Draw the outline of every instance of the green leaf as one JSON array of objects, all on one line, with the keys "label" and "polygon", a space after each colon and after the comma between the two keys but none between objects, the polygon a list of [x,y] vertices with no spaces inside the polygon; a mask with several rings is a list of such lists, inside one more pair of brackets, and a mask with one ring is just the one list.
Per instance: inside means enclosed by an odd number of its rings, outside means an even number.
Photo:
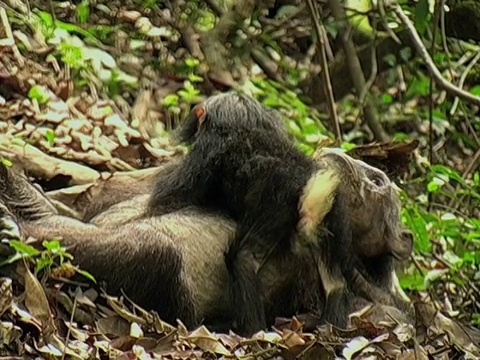
[{"label": "green leaf", "polygon": [[63,249],[61,245],[60,241],[56,240],[52,240],[50,241],[44,241],[42,242],[42,246],[46,249],[51,252],[57,252]]},{"label": "green leaf", "polygon": [[2,267],[6,265],[9,265],[21,259],[26,258],[30,258],[17,252],[11,256],[10,256],[5,260],[1,262],[0,263],[0,267]]},{"label": "green leaf", "polygon": [[190,74],[188,77],[191,82],[202,82],[205,80],[202,77],[195,74]]},{"label": "green leaf", "polygon": [[405,219],[405,222],[408,227],[413,232],[415,240],[414,245],[417,250],[423,253],[431,253],[431,245],[430,238],[429,234],[427,230],[427,224],[425,220],[419,212],[418,208],[411,207],[403,210],[403,215]]},{"label": "green leaf", "polygon": [[425,289],[425,283],[423,277],[417,272],[413,273],[415,274],[407,274],[400,277],[400,284],[402,288],[402,289],[418,291],[424,291]]},{"label": "green leaf", "polygon": [[440,165],[431,165],[431,170],[439,176],[443,176],[447,182],[450,178],[458,182],[463,184],[464,182],[462,175],[457,171],[456,170],[446,166]]},{"label": "green leaf", "polygon": [[92,276],[89,272],[79,269],[80,268],[75,268],[75,271],[80,274],[84,276],[86,278],[90,280],[96,284],[97,283],[96,280],[93,275]]},{"label": "green leaf", "polygon": [[419,0],[415,7],[414,15],[415,21],[415,26],[417,30],[420,34],[423,34],[427,28],[428,24],[429,12],[429,5],[428,0]]},{"label": "green leaf", "polygon": [[275,16],[276,19],[280,19],[280,18],[289,16],[294,14],[298,11],[298,7],[293,5],[284,5],[280,7],[279,8],[276,13]]},{"label": "green leaf", "polygon": [[185,64],[190,68],[195,68],[199,66],[200,64],[199,60],[195,58],[189,58],[185,60]]},{"label": "green leaf", "polygon": [[293,135],[299,137],[303,135],[302,131],[297,122],[290,120],[287,123],[289,130]]},{"label": "green leaf", "polygon": [[341,148],[347,151],[353,150],[353,149],[357,148],[357,145],[353,143],[350,143],[346,142],[341,145]]},{"label": "green leaf", "polygon": [[407,46],[400,50],[400,58],[406,62],[411,59],[412,59],[412,48]]},{"label": "green leaf", "polygon": [[393,97],[389,94],[383,94],[382,96],[382,100],[383,104],[387,105],[392,103],[393,101]]},{"label": "green leaf", "polygon": [[48,91],[48,89],[41,85],[35,85],[30,88],[30,89],[28,93],[28,97],[33,100],[37,100],[39,104],[43,104],[47,103],[50,99],[50,95]]},{"label": "green leaf", "polygon": [[474,252],[465,252],[463,255],[462,259],[464,263],[468,263],[473,265],[477,264],[477,261],[478,257],[480,254],[478,254]]},{"label": "green leaf", "polygon": [[465,237],[466,240],[469,241],[480,241],[480,231],[475,232],[475,231],[473,232],[468,232]]},{"label": "green leaf", "polygon": [[396,133],[393,138],[394,141],[405,142],[411,139],[411,135],[400,132],[398,133]]},{"label": "green leaf", "polygon": [[473,87],[468,91],[472,94],[478,96],[480,96],[480,85],[478,85]]},{"label": "green leaf", "polygon": [[80,24],[85,24],[88,22],[90,15],[90,5],[88,0],[83,0],[77,7],[77,16]]},{"label": "green leaf", "polygon": [[372,2],[369,0],[346,0],[345,5],[347,17],[354,28],[359,31],[369,35],[373,33],[373,29],[368,18],[367,14],[371,11],[372,7]]},{"label": "green leaf", "polygon": [[0,163],[4,166],[10,168],[13,166],[13,163],[8,159],[1,157],[0,158]]},{"label": "green leaf", "polygon": [[386,54],[383,59],[390,67],[392,67],[396,66],[397,62],[397,60],[394,54]]},{"label": "green leaf", "polygon": [[54,263],[52,258],[45,256],[44,256],[37,261],[36,266],[36,273],[38,273],[45,268],[50,269]]},{"label": "green leaf", "polygon": [[50,129],[48,129],[45,135],[46,140],[48,141],[49,145],[53,147],[55,143],[55,139],[56,137],[54,131]]},{"label": "green leaf", "polygon": [[429,94],[429,90],[430,82],[429,78],[428,78],[424,76],[420,76],[413,79],[409,86],[406,94],[409,98],[417,96],[425,96]]},{"label": "green leaf", "polygon": [[439,176],[434,176],[432,180],[428,183],[427,188],[430,193],[434,193],[439,191],[448,181],[448,176],[446,179],[442,178]]},{"label": "green leaf", "polygon": [[53,27],[54,25],[54,21],[52,16],[50,13],[42,11],[39,11],[37,14],[39,19],[42,21],[45,26],[49,27]]},{"label": "green leaf", "polygon": [[174,94],[170,94],[165,97],[163,101],[164,106],[165,106],[168,108],[174,106],[178,106],[179,104],[179,99],[178,95]]},{"label": "green leaf", "polygon": [[10,240],[9,244],[15,251],[21,254],[26,256],[31,257],[37,256],[41,254],[40,251],[29,245],[17,240]]}]

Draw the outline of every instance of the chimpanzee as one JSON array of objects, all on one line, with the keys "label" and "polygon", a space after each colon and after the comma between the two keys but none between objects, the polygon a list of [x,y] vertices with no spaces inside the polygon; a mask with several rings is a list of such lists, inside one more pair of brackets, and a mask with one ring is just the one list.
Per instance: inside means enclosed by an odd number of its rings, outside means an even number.
[{"label": "chimpanzee", "polygon": [[236,234],[224,258],[231,278],[230,285],[236,316],[237,330],[241,333],[250,333],[266,327],[264,291],[258,274],[264,263],[285,263],[296,257],[298,252],[317,253],[321,259],[321,277],[327,292],[327,300],[323,314],[324,320],[340,326],[345,325],[347,320],[343,315],[351,300],[351,293],[345,286],[345,281],[358,281],[357,276],[347,271],[355,254],[351,252],[351,243],[380,242],[406,245],[396,248],[360,249],[368,252],[396,250],[395,256],[406,258],[409,254],[412,242],[411,235],[400,240],[398,205],[379,203],[373,214],[373,227],[365,227],[363,223],[351,224],[352,216],[344,216],[356,212],[348,203],[348,197],[362,199],[363,194],[350,194],[340,190],[350,179],[342,179],[342,166],[349,166],[357,172],[353,181],[358,181],[359,177],[368,182],[363,187],[378,186],[382,193],[391,192],[389,179],[381,172],[370,170],[337,153],[326,153],[324,161],[316,161],[300,151],[288,135],[278,114],[266,108],[250,96],[232,91],[211,97],[193,109],[179,133],[179,139],[192,148],[176,170],[158,179],[146,213],[152,216],[160,216],[193,205],[207,210],[220,211],[232,217],[237,223]]},{"label": "chimpanzee", "polygon": [[[211,212],[193,206],[161,217],[142,215],[151,197],[147,193],[117,204],[95,216],[90,223],[59,215],[47,198],[20,175],[0,164],[0,202],[6,210],[0,216],[2,224],[10,214],[19,224],[22,234],[43,240],[60,237],[74,256],[74,262],[91,273],[100,281],[106,281],[108,291],[118,295],[122,290],[141,306],[156,310],[165,321],[174,322],[178,317],[190,328],[205,320],[211,323],[221,320],[231,321],[236,311],[225,288],[229,286],[229,275],[222,256],[232,242],[236,226],[235,222],[223,213]],[[375,316],[382,318],[387,312],[401,321],[410,321],[410,306],[404,301],[392,264],[390,253],[399,253],[404,245],[398,220],[394,217],[383,217],[382,210],[398,207],[398,199],[388,183],[372,183],[370,179],[381,176],[381,171],[374,176],[370,167],[343,154],[332,151],[325,151],[314,160],[337,173],[342,180],[338,185],[337,192],[345,194],[347,206],[340,215],[349,219],[356,229],[373,233],[373,237],[363,236],[357,241],[343,244],[351,257],[341,266],[355,276],[355,282],[338,274],[338,264],[323,260],[330,258],[337,260],[336,254],[326,256],[318,252],[294,252],[283,257],[270,257],[262,265],[257,273],[263,292],[263,304],[269,324],[277,316],[288,316],[307,311],[321,316],[327,293],[336,290],[331,284],[343,286],[352,302],[345,304],[330,302],[331,314],[343,322],[352,311],[359,310],[366,302],[375,304]],[[395,233],[390,234],[398,243],[377,237],[384,225]],[[103,189],[107,201],[122,189],[118,185]],[[102,209],[102,194],[98,194],[91,205],[93,209]],[[166,176],[164,169],[156,176]],[[296,237],[306,236],[300,230]],[[306,223],[301,229],[309,230]],[[127,188],[136,184],[124,184]]]}]

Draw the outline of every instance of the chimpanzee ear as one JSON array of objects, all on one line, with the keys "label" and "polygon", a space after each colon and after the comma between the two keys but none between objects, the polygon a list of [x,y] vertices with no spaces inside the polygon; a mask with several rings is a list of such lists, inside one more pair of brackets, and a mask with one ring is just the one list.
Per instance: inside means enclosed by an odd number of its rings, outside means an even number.
[{"label": "chimpanzee ear", "polygon": [[206,110],[204,105],[199,104],[192,109],[179,130],[176,132],[175,137],[179,142],[189,145],[193,143],[195,139],[195,136],[202,125],[205,121],[207,114]]},{"label": "chimpanzee ear", "polygon": [[336,168],[327,168],[319,171],[310,178],[303,190],[303,194],[300,198],[299,207],[300,220],[298,226],[298,230],[299,234],[310,238],[322,223],[326,215],[331,211],[337,190],[340,183],[340,177]]},{"label": "chimpanzee ear", "polygon": [[195,115],[197,118],[197,130],[200,130],[206,118],[207,114],[206,108],[205,107],[201,105],[197,105],[194,110],[195,114]]}]

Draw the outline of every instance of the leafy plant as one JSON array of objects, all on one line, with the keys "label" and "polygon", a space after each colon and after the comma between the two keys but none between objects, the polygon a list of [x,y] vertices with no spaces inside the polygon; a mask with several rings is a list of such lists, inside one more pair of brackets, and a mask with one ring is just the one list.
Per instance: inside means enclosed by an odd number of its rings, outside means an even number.
[{"label": "leafy plant", "polygon": [[73,256],[65,250],[67,249],[61,245],[60,241],[56,240],[46,241],[42,241],[42,247],[45,249],[41,251],[19,240],[11,240],[7,243],[15,250],[14,254],[0,264],[0,266],[11,264],[22,259],[29,260],[33,262],[35,266],[35,273],[37,274],[43,271],[43,272],[47,274],[51,273],[54,268],[67,268],[82,275],[92,281],[97,282],[91,274],[72,265],[70,262],[73,258]]},{"label": "leafy plant", "polygon": [[[443,264],[442,268],[422,266],[420,269],[410,266],[400,280],[404,288],[414,290],[426,290],[437,280],[448,276],[451,281],[461,283],[465,282],[463,272],[473,272],[480,264],[480,222],[475,215],[475,211],[480,207],[480,176],[477,171],[471,180],[466,180],[455,170],[445,165],[435,165],[428,168],[427,179],[427,191],[435,196],[435,201],[431,203],[431,210],[428,209],[427,194],[422,194],[413,199],[408,198],[404,192],[402,197],[404,202],[403,215],[403,221],[413,232],[415,239],[415,253],[424,256],[435,255]],[[461,210],[458,209],[461,204]]]}]

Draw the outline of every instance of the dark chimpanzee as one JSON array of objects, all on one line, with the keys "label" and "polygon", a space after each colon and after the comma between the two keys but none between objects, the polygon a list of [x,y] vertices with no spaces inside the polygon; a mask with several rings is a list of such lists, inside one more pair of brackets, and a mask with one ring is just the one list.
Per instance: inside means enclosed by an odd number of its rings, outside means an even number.
[{"label": "dark chimpanzee", "polygon": [[[31,236],[41,241],[59,237],[74,257],[75,263],[95,276],[98,281],[106,282],[108,292],[117,296],[123,291],[133,300],[146,309],[156,310],[163,319],[171,323],[180,318],[189,329],[204,321],[208,324],[231,323],[237,312],[225,288],[229,286],[229,276],[223,256],[234,238],[236,224],[227,216],[192,207],[161,216],[145,216],[144,212],[150,199],[148,192],[154,177],[161,177],[175,169],[175,164],[153,172],[142,182],[147,188],[128,199],[119,200],[137,184],[137,180],[114,182],[113,178],[94,187],[93,198],[77,204],[92,221],[86,222],[59,214],[48,198],[19,174],[0,164],[0,234],[11,232],[5,226],[12,219],[18,223],[22,236]],[[346,243],[335,243],[336,238],[330,237],[322,251],[302,251],[302,246],[296,246],[297,251],[272,257],[261,263],[261,259],[249,259],[256,268],[262,291],[262,305],[266,310],[267,321],[271,324],[276,316],[290,316],[301,313],[321,315],[326,299],[343,291],[351,301],[347,304],[329,302],[329,314],[323,320],[344,324],[350,313],[361,309],[368,304],[374,305],[369,317],[373,322],[386,318],[387,314],[400,321],[412,321],[411,307],[398,285],[391,254],[406,253],[407,244],[403,241],[398,216],[398,198],[386,178],[382,184],[383,173],[340,152],[325,149],[313,159],[325,168],[325,173],[336,173],[341,180],[336,188],[336,194],[344,199],[345,206],[340,213],[326,205],[331,189],[327,186],[313,197],[304,197],[303,208],[321,209],[327,214],[334,210],[336,215],[347,219],[352,231],[361,236],[345,238]],[[308,240],[312,226],[305,220],[294,237]],[[311,199],[320,199],[318,207]],[[112,205],[112,198],[118,200]]]},{"label": "dark chimpanzee", "polygon": [[[233,92],[214,96],[194,108],[180,132],[180,140],[191,146],[191,151],[176,170],[158,179],[148,210],[149,215],[162,215],[191,205],[220,210],[232,216],[238,224],[235,237],[226,254],[226,263],[231,279],[230,285],[239,333],[250,333],[266,327],[264,293],[258,274],[264,263],[287,261],[299,253],[320,254],[320,272],[327,296],[323,319],[341,327],[346,325],[345,310],[352,298],[344,283],[357,281],[358,277],[350,271],[352,256],[350,243],[365,242],[373,236],[380,241],[400,246],[390,248],[397,257],[406,258],[411,250],[411,236],[398,240],[402,235],[398,228],[398,208],[379,208],[374,217],[375,233],[361,223],[352,225],[347,215],[349,194],[339,191],[342,171],[327,160],[340,154],[327,154],[324,161],[315,161],[298,150],[287,134],[277,113],[266,108],[249,96]],[[391,184],[381,171],[369,173],[373,178],[369,180],[365,170],[361,170],[369,182],[383,189]],[[388,249],[362,249],[373,252]],[[384,217],[383,211],[387,211],[388,219]],[[344,166],[352,166],[348,160]]]}]

